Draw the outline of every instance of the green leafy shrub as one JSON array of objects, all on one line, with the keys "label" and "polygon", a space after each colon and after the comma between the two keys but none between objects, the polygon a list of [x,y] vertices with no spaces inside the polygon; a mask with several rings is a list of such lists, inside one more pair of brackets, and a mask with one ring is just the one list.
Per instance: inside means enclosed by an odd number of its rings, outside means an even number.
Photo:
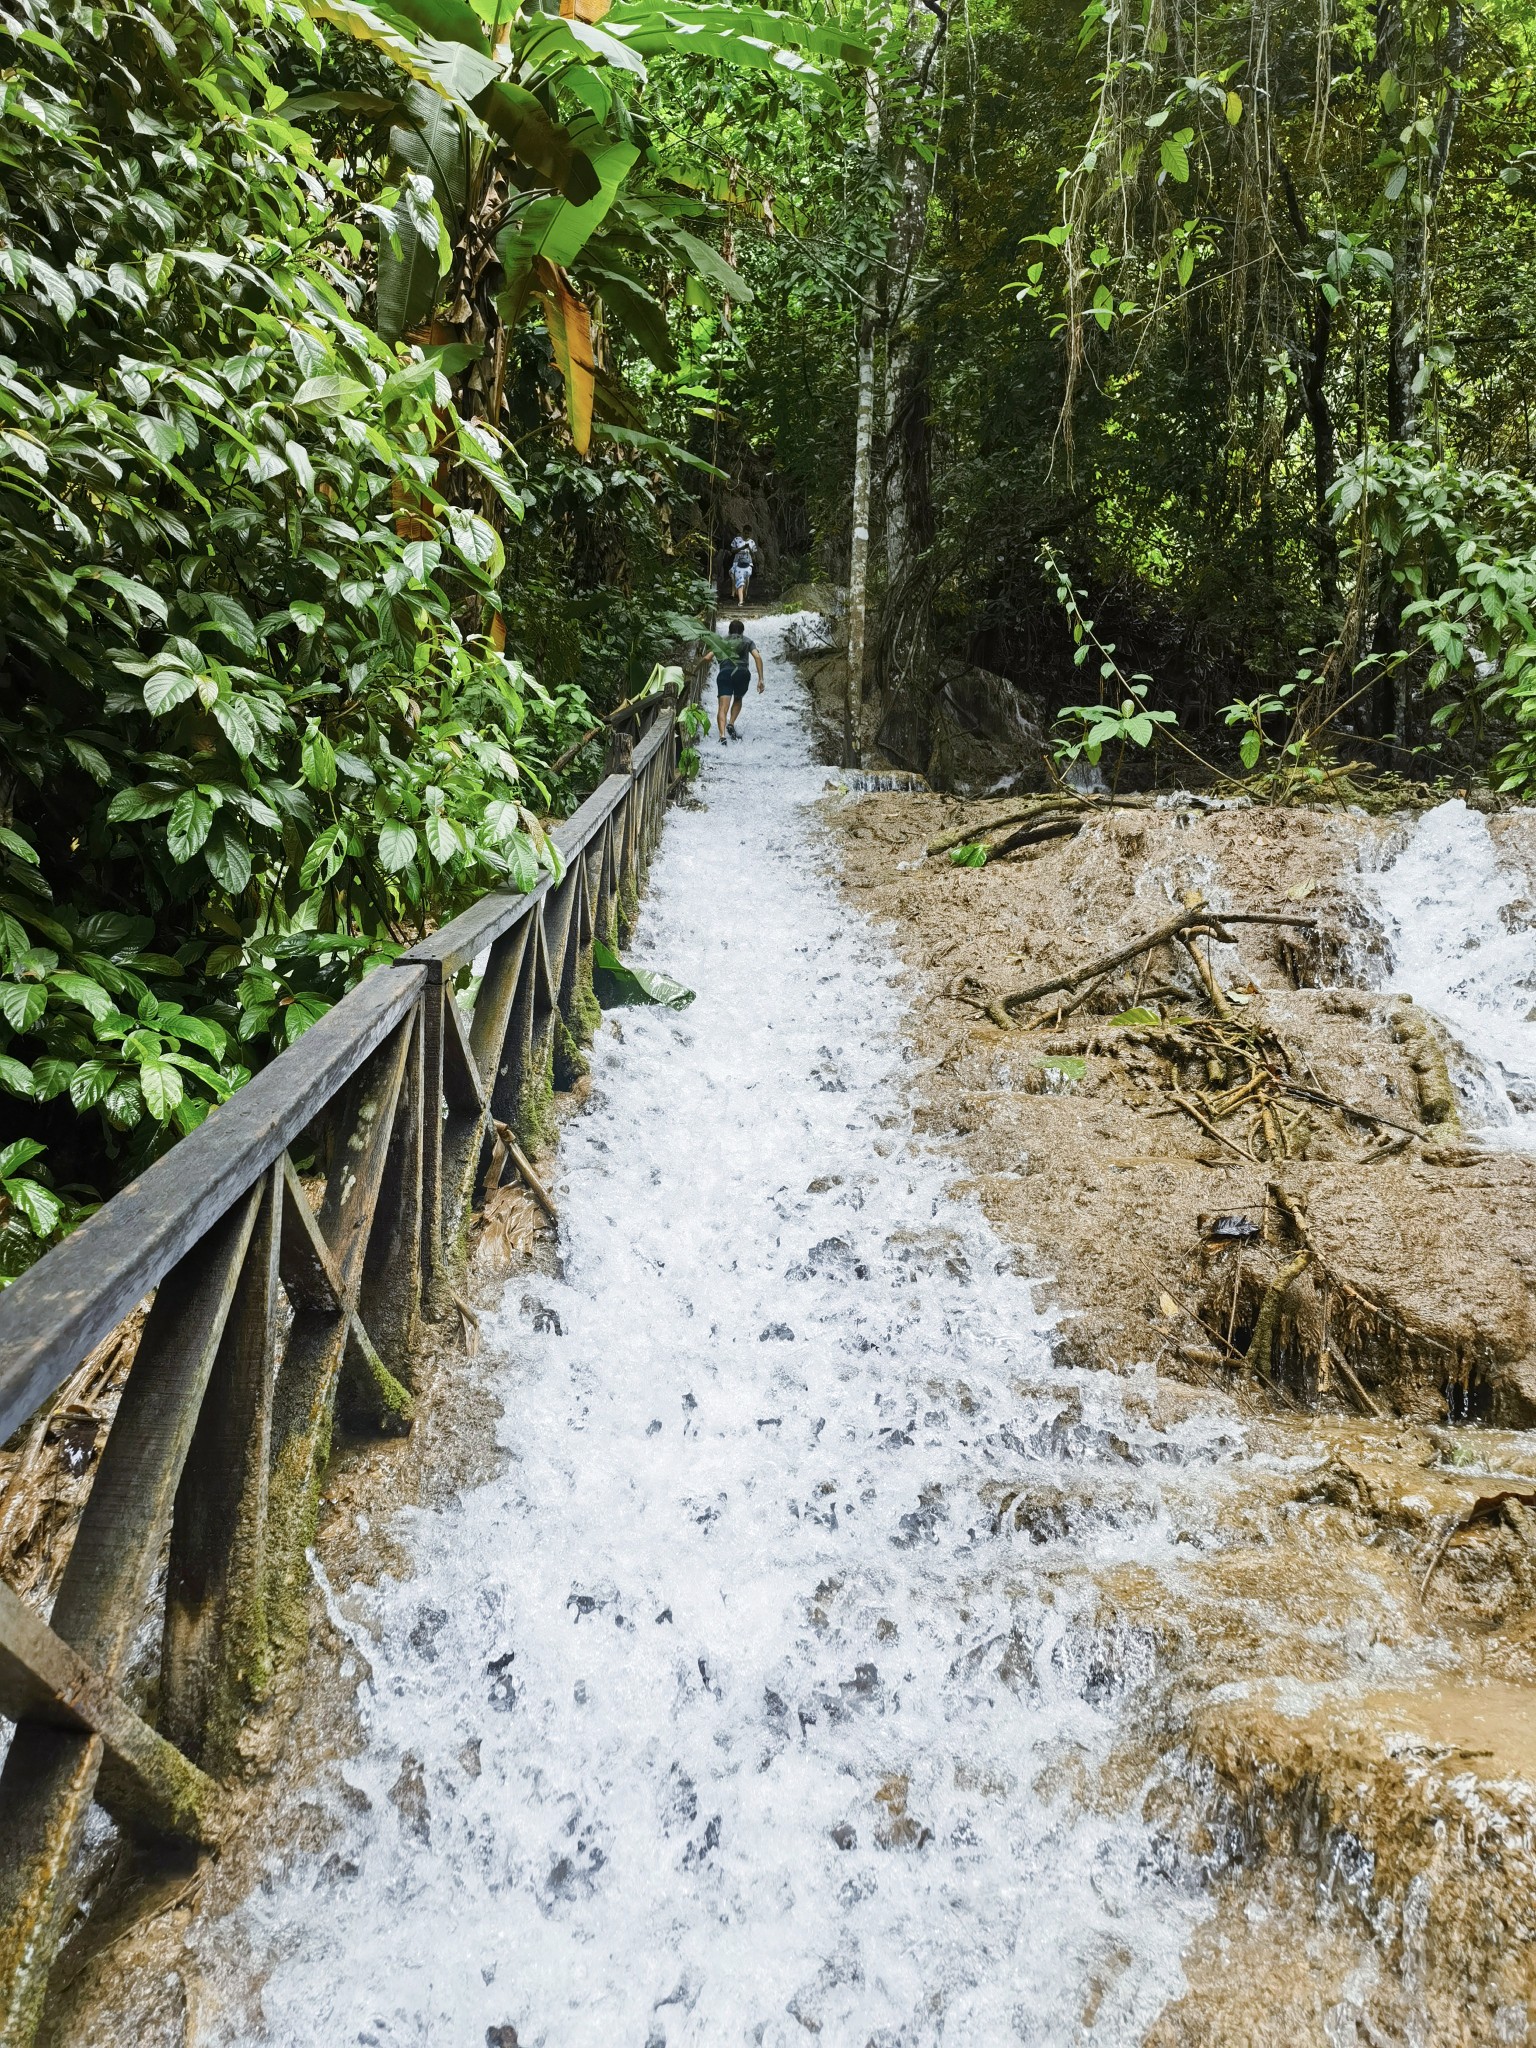
[{"label": "green leafy shrub", "polygon": [[[284,116],[273,56],[313,29],[301,15],[208,0],[116,13],[20,0],[0,35],[0,1071],[19,1126],[83,1178],[112,1178],[200,1120],[265,1054],[291,1041],[366,968],[497,882],[527,887],[555,857],[528,805],[544,794],[537,769],[587,717],[579,689],[552,698],[503,650],[497,582],[505,561],[498,524],[523,512],[496,433],[453,412],[448,378],[465,354],[384,344],[365,321],[364,219],[370,211]],[[448,468],[474,485],[478,509],[445,497]]]}]

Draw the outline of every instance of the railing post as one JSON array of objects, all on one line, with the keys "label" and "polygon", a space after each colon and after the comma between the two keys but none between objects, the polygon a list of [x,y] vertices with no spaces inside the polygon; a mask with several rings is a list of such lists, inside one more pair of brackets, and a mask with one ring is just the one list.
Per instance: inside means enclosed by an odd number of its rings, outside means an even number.
[{"label": "railing post", "polygon": [[161,1727],[183,1753],[222,1772],[234,1761],[243,1712],[266,1691],[270,1668],[265,1599],[267,1493],[272,1397],[279,1337],[279,1294],[283,1177],[280,1165],[262,1177],[259,1212],[176,1495],[172,1527],[162,1647]]},{"label": "railing post", "polygon": [[[76,1536],[51,1617],[53,1631],[111,1684],[115,1682],[137,1631],[206,1387],[251,1236],[260,1190],[254,1191],[213,1224],[206,1238],[160,1283]],[[0,1779],[0,2039],[9,2044],[30,2043],[40,2017],[53,1956],[73,1908],[79,1845],[101,1766],[103,1745],[100,1735],[23,1721],[14,1734]]]}]

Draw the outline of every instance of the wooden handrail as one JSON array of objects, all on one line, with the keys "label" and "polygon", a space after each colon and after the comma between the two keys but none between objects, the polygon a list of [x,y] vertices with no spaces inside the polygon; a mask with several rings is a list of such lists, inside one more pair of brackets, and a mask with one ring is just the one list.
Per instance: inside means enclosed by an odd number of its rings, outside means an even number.
[{"label": "wooden handrail", "polygon": [[[0,1439],[35,1412],[139,1303],[154,1297],[47,1625],[0,1585],[0,1710],[18,1721],[0,1776],[0,2042],[22,2048],[38,2026],[58,1936],[71,1917],[82,1837],[93,1800],[125,1827],[207,1844],[216,1832],[216,1780],[235,1763],[240,1723],[307,1644],[308,1548],[335,1421],[355,1431],[399,1433],[411,1427],[421,1324],[451,1312],[487,1162],[524,1156],[546,1133],[555,1090],[575,1083],[598,1013],[592,991],[592,943],[627,937],[650,854],[659,838],[680,748],[675,712],[663,704],[623,773],[611,774],[552,835],[562,867],[526,893],[497,890],[361,983],[209,1117],[0,1295]],[[168,1539],[157,1728],[121,1698],[120,1680]],[[472,1004],[458,989],[462,970],[484,959]],[[289,1149],[303,1141],[304,1182]]]}]

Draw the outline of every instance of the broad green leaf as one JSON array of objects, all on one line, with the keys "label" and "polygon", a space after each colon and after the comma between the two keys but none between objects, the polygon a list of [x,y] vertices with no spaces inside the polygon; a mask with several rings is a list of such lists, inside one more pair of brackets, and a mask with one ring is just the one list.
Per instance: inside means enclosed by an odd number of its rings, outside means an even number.
[{"label": "broad green leaf", "polygon": [[695,998],[695,992],[665,974],[625,965],[602,940],[596,939],[593,946],[594,990],[601,1005],[611,1007],[633,1004],[660,1005],[676,1010],[685,1009]]},{"label": "broad green leaf", "polygon": [[452,861],[464,852],[464,846],[453,823],[439,811],[430,811],[424,822],[424,834],[429,851],[438,862]]},{"label": "broad green leaf", "polygon": [[253,624],[247,609],[239,599],[221,592],[203,592],[203,601],[209,620],[237,646],[247,653],[256,653],[258,646]]},{"label": "broad green leaf", "polygon": [[332,414],[341,414],[353,411],[369,394],[369,388],[353,378],[337,373],[325,373],[304,379],[294,394],[292,404]]},{"label": "broad green leaf", "polygon": [[1189,159],[1186,150],[1182,144],[1171,138],[1162,141],[1159,146],[1159,160],[1163,171],[1175,183],[1187,183],[1190,175]]},{"label": "broad green leaf", "polygon": [[300,886],[307,889],[329,882],[338,871],[346,856],[349,831],[344,823],[336,823],[320,834],[307,851],[300,870]]},{"label": "broad green leaf", "polygon": [[412,541],[403,548],[401,557],[404,567],[414,582],[427,582],[435,573],[441,561],[442,551],[440,544],[434,541]]},{"label": "broad green leaf", "polygon": [[1143,1006],[1133,1006],[1109,1019],[1110,1025],[1126,1027],[1157,1025],[1162,1021],[1157,1011]]},{"label": "broad green leaf", "polygon": [[747,283],[727,260],[709,244],[685,230],[673,226],[667,239],[687,258],[695,272],[723,295],[743,304],[751,303],[753,295]]},{"label": "broad green leaf", "polygon": [[9,1054],[0,1054],[0,1085],[6,1092],[25,1097],[30,1096],[35,1092],[34,1076],[22,1061]]},{"label": "broad green leaf", "polygon": [[184,1085],[181,1074],[175,1066],[163,1059],[151,1059],[140,1065],[138,1078],[145,1105],[151,1115],[160,1123],[167,1122],[184,1095]]},{"label": "broad green leaf", "polygon": [[213,809],[209,801],[196,791],[185,791],[174,801],[167,829],[167,845],[173,859],[180,863],[190,862],[204,846],[213,823]]},{"label": "broad green leaf", "polygon": [[125,598],[135,613],[146,612],[163,623],[169,618],[168,607],[164,598],[141,581],[109,568],[97,567],[85,572]]},{"label": "broad green leaf", "polygon": [[143,694],[146,707],[153,713],[163,713],[182,705],[196,693],[197,683],[195,676],[180,669],[162,668],[150,676],[143,686]]},{"label": "broad green leaf", "polygon": [[83,974],[67,970],[52,972],[48,977],[50,984],[62,994],[79,1005],[98,1022],[110,1017],[115,1007],[111,997],[95,980]]},{"label": "broad green leaf", "polygon": [[0,985],[0,1013],[15,1031],[22,1032],[30,1031],[43,1015],[47,1005],[47,990],[40,982],[19,983],[9,982]]},{"label": "broad green leaf", "polygon": [[301,754],[303,776],[310,787],[328,792],[336,787],[337,776],[336,757],[330,742],[323,732],[317,731],[304,739]]},{"label": "broad green leaf", "polygon": [[22,1167],[44,1154],[47,1148],[42,1142],[28,1138],[20,1138],[5,1145],[0,1151],[0,1178],[8,1178],[19,1172]]},{"label": "broad green leaf", "polygon": [[219,696],[211,707],[213,716],[236,753],[244,757],[254,752],[258,741],[258,730],[254,713],[244,699],[236,696]]},{"label": "broad green leaf", "polygon": [[46,1237],[55,1230],[63,1214],[63,1203],[55,1193],[33,1179],[5,1180],[4,1190],[38,1237]]},{"label": "broad green leaf", "polygon": [[378,843],[381,864],[387,872],[396,873],[408,867],[416,855],[418,843],[416,831],[408,825],[398,820],[386,820],[380,829]]},{"label": "broad green leaf", "polygon": [[229,815],[227,811],[210,836],[203,850],[205,862],[214,879],[232,896],[240,894],[248,884],[252,871],[251,855],[243,835],[228,821]]}]

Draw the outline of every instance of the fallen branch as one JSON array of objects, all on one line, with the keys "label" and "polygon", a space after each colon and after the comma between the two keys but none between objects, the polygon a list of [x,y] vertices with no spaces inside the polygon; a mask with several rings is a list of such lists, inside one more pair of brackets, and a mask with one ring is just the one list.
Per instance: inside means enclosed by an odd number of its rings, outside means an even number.
[{"label": "fallen branch", "polygon": [[981,824],[972,823],[943,833],[930,842],[926,849],[926,857],[934,857],[989,833],[1038,822],[1054,814],[1066,814],[1073,807],[1070,799],[1053,797],[1037,799],[1029,805]]},{"label": "fallen branch", "polygon": [[552,1222],[558,1226],[559,1216],[555,1204],[537,1176],[509,1126],[498,1119],[494,1124],[497,1152],[502,1156],[499,1160],[494,1154],[488,1180],[488,1190],[499,1182],[502,1159],[510,1160],[535,1200]]},{"label": "fallen branch", "polygon": [[647,703],[657,700],[666,693],[659,691],[646,691],[623,702],[600,723],[592,727],[563,751],[549,767],[546,773],[551,778],[559,774],[582,750],[591,741],[606,731],[616,728],[623,720]]},{"label": "fallen branch", "polygon": [[1279,1271],[1266,1289],[1246,1356],[1247,1366],[1261,1376],[1268,1379],[1274,1331],[1283,1295],[1312,1259],[1310,1248],[1304,1248]]},{"label": "fallen branch", "polygon": [[1357,1405],[1364,1413],[1375,1419],[1386,1419],[1386,1412],[1368,1391],[1350,1366],[1330,1336],[1324,1341],[1330,1361]]},{"label": "fallen branch", "polygon": [[1215,1125],[1191,1100],[1176,1089],[1170,1089],[1169,1093],[1174,1103],[1202,1127],[1212,1138],[1232,1152],[1247,1166],[1254,1163],[1250,1154],[1241,1148]]},{"label": "fallen branch", "polygon": [[1338,1109],[1348,1116],[1402,1133],[1408,1139],[1423,1137],[1423,1132],[1417,1128],[1403,1125],[1376,1112],[1359,1108],[1325,1092],[1309,1090],[1294,1083],[1276,1080],[1275,1086],[1282,1092],[1325,1107]]},{"label": "fallen branch", "polygon": [[1315,930],[1316,920],[1279,913],[1216,913],[1206,908],[1184,911],[1160,927],[1112,953],[1062,975],[998,997],[1001,1007],[1008,1011],[1049,994],[1077,988],[1084,981],[1109,972],[1182,935],[1229,924],[1268,924]]}]

